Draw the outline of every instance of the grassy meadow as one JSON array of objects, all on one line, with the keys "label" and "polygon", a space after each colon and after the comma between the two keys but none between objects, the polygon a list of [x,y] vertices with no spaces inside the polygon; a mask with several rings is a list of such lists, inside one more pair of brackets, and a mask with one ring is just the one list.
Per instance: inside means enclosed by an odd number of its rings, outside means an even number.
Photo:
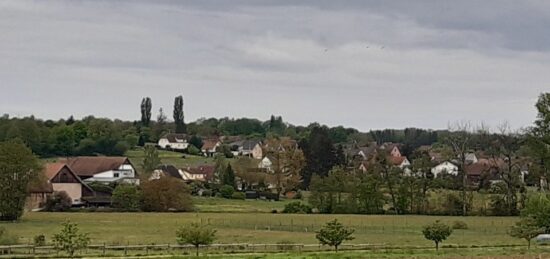
[{"label": "grassy meadow", "polygon": [[[163,150],[158,150],[160,159],[162,164],[168,164],[176,166],[177,168],[192,167],[205,164],[214,164],[214,160],[210,157],[198,156]],[[144,157],[144,153],[142,148],[138,148],[127,151],[125,155],[127,156],[135,167],[138,172],[142,172],[142,164]]]},{"label": "grassy meadow", "polygon": [[507,229],[518,219],[513,217],[448,217],[407,215],[403,216],[377,215],[324,215],[316,214],[310,215],[288,214],[254,213],[250,212],[244,213],[233,212],[227,213],[109,213],[63,213],[29,212],[17,223],[1,223],[9,232],[18,236],[21,243],[29,243],[35,235],[42,234],[49,238],[60,229],[60,223],[66,220],[78,223],[82,231],[90,233],[93,243],[121,244],[150,244],[175,243],[175,230],[181,225],[192,222],[200,222],[212,225],[218,232],[218,243],[277,243],[283,241],[311,244],[317,243],[314,232],[327,221],[337,218],[346,225],[356,229],[355,238],[351,243],[397,246],[417,246],[432,245],[421,235],[421,226],[439,219],[450,224],[457,219],[468,223],[469,230],[455,230],[453,234],[443,245],[500,245],[523,244],[522,240],[514,239],[507,235]]}]

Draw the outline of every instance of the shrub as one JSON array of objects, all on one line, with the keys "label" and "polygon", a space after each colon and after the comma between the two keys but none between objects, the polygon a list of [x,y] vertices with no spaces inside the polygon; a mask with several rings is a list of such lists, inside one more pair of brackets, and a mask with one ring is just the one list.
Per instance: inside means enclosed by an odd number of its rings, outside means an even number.
[{"label": "shrub", "polygon": [[273,214],[277,214],[278,213],[277,209],[272,209],[271,212]]},{"label": "shrub", "polygon": [[312,208],[308,205],[302,203],[298,201],[294,201],[296,202],[293,202],[286,204],[282,212],[285,213],[293,213],[308,214],[312,213]]},{"label": "shrub", "polygon": [[200,155],[200,151],[201,152],[198,148],[193,145],[189,145],[187,149],[187,153],[191,155]]},{"label": "shrub", "polygon": [[221,196],[228,199],[231,198],[234,192],[234,188],[232,186],[228,185],[225,185],[220,188],[220,192]]},{"label": "shrub", "polygon": [[202,193],[201,197],[202,196],[207,197],[211,197],[213,193],[212,190],[203,190]]},{"label": "shrub", "polygon": [[41,234],[37,235],[33,238],[33,242],[35,246],[44,246],[46,245],[46,241],[45,236],[46,235]]},{"label": "shrub", "polygon": [[452,229],[464,229],[462,230],[468,229],[468,225],[463,221],[457,221],[459,220],[455,221],[454,221],[452,225]]},{"label": "shrub", "polygon": [[245,194],[241,192],[234,192],[231,197],[232,199],[245,200]]},{"label": "shrub", "polygon": [[290,241],[286,240],[281,241],[277,242],[277,246],[278,250],[286,251],[291,250],[294,248],[294,243]]},{"label": "shrub", "polygon": [[53,241],[55,246],[57,250],[62,250],[69,254],[70,257],[73,257],[74,253],[79,250],[86,247],[90,242],[90,238],[88,237],[88,233],[80,233],[77,224],[66,222],[62,224],[63,228],[61,231],[53,236]]},{"label": "shrub", "polygon": [[114,189],[112,196],[112,207],[120,209],[127,211],[138,211],[141,206],[142,196],[141,191],[138,187],[134,185],[124,184],[120,184]]},{"label": "shrub", "polygon": [[72,200],[68,194],[64,191],[59,191],[61,192],[54,192],[54,194],[48,198],[46,202],[45,209],[46,211],[55,212],[60,212],[67,211],[71,208],[72,202]]}]

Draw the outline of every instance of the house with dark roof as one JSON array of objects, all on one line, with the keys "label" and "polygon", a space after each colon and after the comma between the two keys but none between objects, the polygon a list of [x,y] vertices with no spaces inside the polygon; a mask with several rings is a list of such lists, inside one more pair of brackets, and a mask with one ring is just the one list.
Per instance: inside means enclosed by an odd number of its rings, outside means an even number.
[{"label": "house with dark roof", "polygon": [[158,146],[159,146],[164,149],[170,149],[175,150],[182,151],[187,149],[189,145],[188,140],[189,136],[185,134],[173,133],[168,133],[161,137],[158,142]]},{"label": "house with dark roof", "polygon": [[249,156],[256,159],[262,159],[263,157],[263,152],[262,145],[261,141],[257,140],[243,140],[241,141],[237,141],[230,144],[231,149],[233,153],[233,155],[238,156]]},{"label": "house with dark roof", "polygon": [[73,157],[59,161],[67,164],[73,171],[77,175],[86,183],[95,182],[107,183],[116,182],[120,182],[132,184],[139,184],[139,179],[137,179],[137,173],[134,167],[127,157],[116,157],[94,156],[83,156],[79,157]]}]

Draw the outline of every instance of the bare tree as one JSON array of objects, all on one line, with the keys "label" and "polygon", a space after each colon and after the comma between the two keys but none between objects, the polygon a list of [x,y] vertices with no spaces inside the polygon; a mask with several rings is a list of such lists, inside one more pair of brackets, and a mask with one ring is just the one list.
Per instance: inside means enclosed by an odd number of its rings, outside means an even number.
[{"label": "bare tree", "polygon": [[472,127],[470,122],[457,122],[448,126],[449,130],[449,133],[446,139],[446,141],[451,148],[456,159],[458,169],[458,173],[462,175],[462,184],[461,188],[462,194],[462,204],[463,208],[462,211],[463,215],[467,215],[467,192],[468,190],[467,173],[465,169],[467,162],[467,156],[472,150]]}]

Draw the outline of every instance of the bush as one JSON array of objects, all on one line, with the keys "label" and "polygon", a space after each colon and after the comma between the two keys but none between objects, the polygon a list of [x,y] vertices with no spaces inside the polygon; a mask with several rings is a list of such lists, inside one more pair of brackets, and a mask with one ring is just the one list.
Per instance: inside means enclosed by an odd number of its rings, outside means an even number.
[{"label": "bush", "polygon": [[55,212],[60,212],[67,211],[71,208],[72,202],[72,200],[68,194],[64,191],[59,191],[61,192],[54,192],[54,194],[48,198],[46,202],[45,209],[46,211]]},{"label": "bush", "polygon": [[308,214],[312,213],[312,208],[308,205],[302,203],[298,201],[294,202],[293,202],[286,204],[282,212],[285,213],[293,213]]},{"label": "bush", "polygon": [[120,184],[114,189],[112,196],[112,206],[115,208],[121,209],[125,211],[138,211],[141,206],[142,197],[141,190],[137,186],[133,185],[124,184]]},{"label": "bush", "polygon": [[228,185],[225,185],[221,187],[220,192],[221,196],[228,199],[231,198],[234,192],[234,188],[232,186]]},{"label": "bush", "polygon": [[206,197],[211,197],[213,193],[212,190],[204,190],[203,189],[202,194],[201,196]]},{"label": "bush", "polygon": [[452,229],[464,229],[462,230],[468,229],[468,225],[463,221],[454,221],[452,225]]},{"label": "bush", "polygon": [[36,246],[44,246],[46,245],[46,241],[45,236],[46,235],[41,234],[37,235],[33,238],[33,239],[35,247]]},{"label": "bush", "polygon": [[294,243],[290,241],[286,240],[281,241],[277,242],[277,246],[278,250],[287,251],[292,250],[294,247]]},{"label": "bush", "polygon": [[231,197],[232,199],[245,200],[245,194],[241,192],[234,192]]},{"label": "bush", "polygon": [[196,147],[193,145],[189,145],[187,149],[187,153],[191,155],[200,155],[201,151]]}]

